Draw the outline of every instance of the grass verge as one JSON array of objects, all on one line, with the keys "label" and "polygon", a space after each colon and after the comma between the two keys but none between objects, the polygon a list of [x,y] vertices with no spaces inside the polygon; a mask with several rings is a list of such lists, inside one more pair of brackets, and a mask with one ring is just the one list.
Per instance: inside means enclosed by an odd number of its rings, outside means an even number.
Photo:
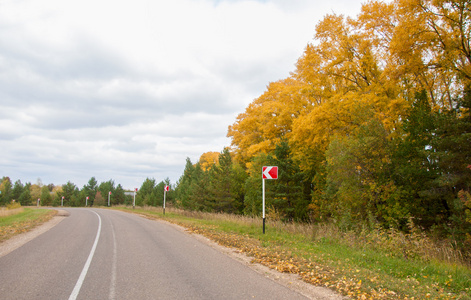
[{"label": "grass verge", "polygon": [[0,243],[18,234],[26,232],[43,223],[50,220],[58,212],[55,210],[49,210],[32,208],[26,207],[22,207],[18,212],[12,215],[0,216]]},{"label": "grass verge", "polygon": [[[340,239],[330,230],[293,224],[282,225],[277,222],[267,222],[266,234],[262,234],[262,223],[260,219],[234,215],[201,213],[167,209],[164,216],[161,209],[150,208],[148,209],[120,207],[118,209],[143,215],[149,218],[162,219],[183,226],[191,232],[201,234],[225,246],[235,248],[253,258],[252,262],[262,264],[282,272],[298,274],[304,281],[320,286],[325,286],[354,299],[471,299],[471,269],[465,264],[445,262],[428,258],[399,256],[389,251],[384,251],[367,241],[360,245],[345,239]],[[405,245],[398,244],[399,249]]]}]

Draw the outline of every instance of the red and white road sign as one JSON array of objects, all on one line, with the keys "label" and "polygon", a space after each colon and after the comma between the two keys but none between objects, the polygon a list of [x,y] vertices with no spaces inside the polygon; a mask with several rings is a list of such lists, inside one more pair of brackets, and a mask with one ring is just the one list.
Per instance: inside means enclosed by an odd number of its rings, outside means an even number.
[{"label": "red and white road sign", "polygon": [[169,187],[167,184],[164,188],[165,191],[169,191]]},{"label": "red and white road sign", "polygon": [[109,193],[110,196],[112,194],[110,190]]},{"label": "red and white road sign", "polygon": [[263,179],[278,179],[278,167],[276,166],[264,166],[262,169],[262,175]]}]

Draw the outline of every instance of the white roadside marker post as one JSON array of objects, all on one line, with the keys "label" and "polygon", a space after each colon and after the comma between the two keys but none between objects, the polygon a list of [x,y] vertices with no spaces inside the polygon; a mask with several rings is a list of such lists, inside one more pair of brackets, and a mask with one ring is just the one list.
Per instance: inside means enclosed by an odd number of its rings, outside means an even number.
[{"label": "white roadside marker post", "polygon": [[262,196],[262,203],[263,209],[262,208],[263,225],[263,234],[265,234],[265,219],[266,221],[265,214],[265,178],[263,178],[262,181],[262,187],[263,191]]},{"label": "white roadside marker post", "polygon": [[164,187],[164,193],[163,208],[163,215],[165,215],[166,201],[166,192],[169,191],[169,187],[170,186],[166,185]]},{"label": "white roadside marker post", "polygon": [[262,191],[263,189],[262,196],[262,203],[263,209],[262,207],[263,227],[263,234],[265,234],[265,219],[266,221],[265,214],[265,179],[278,179],[278,167],[276,166],[266,166],[262,167]]}]

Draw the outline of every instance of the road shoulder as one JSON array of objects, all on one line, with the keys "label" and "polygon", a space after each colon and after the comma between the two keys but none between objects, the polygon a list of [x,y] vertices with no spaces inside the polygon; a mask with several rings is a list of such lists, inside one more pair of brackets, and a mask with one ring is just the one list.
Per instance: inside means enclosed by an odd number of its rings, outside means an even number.
[{"label": "road shoulder", "polygon": [[62,210],[58,210],[58,212],[52,219],[47,222],[42,224],[27,232],[17,235],[16,235],[9,239],[1,243],[0,244],[0,258],[6,255],[25,244],[32,240],[38,236],[46,232],[61,222],[65,217],[69,216],[69,212]]},{"label": "road shoulder", "polygon": [[[179,225],[164,220],[151,218],[152,220],[165,223],[181,231],[191,235],[198,240],[221,252],[235,260],[247,266],[256,272],[290,289],[294,290],[310,299],[323,300],[344,300],[349,298],[341,295],[332,290],[325,287],[315,286],[311,284],[304,282],[298,275],[294,274],[282,273],[260,264],[252,262],[252,258],[244,254],[237,249],[223,246],[202,235],[192,232],[190,232],[185,228]],[[146,216],[141,215],[142,217],[147,218]]]}]

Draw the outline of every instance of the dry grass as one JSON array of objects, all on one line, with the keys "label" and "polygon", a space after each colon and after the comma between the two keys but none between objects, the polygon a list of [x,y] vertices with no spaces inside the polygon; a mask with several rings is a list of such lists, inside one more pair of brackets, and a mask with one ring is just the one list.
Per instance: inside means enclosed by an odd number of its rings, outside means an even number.
[{"label": "dry grass", "polygon": [[24,211],[24,209],[19,203],[11,202],[13,203],[9,204],[5,207],[0,207],[0,217],[5,217],[13,215],[20,213]]},{"label": "dry grass", "polygon": [[462,253],[457,247],[456,242],[448,240],[439,240],[431,238],[423,231],[414,225],[410,219],[409,226],[409,233],[401,232],[393,228],[387,230],[382,228],[376,228],[373,230],[365,230],[355,235],[354,240],[355,245],[358,246],[358,242],[365,244],[365,247],[385,251],[393,256],[408,258],[418,258],[429,261],[434,260],[454,264],[466,265],[471,268],[470,261],[466,258],[471,253]]},{"label": "dry grass", "polygon": [[8,209],[4,208],[0,208],[0,217],[4,217],[14,215],[20,213],[24,211],[25,210],[21,207],[22,208]]},{"label": "dry grass", "polygon": [[[166,210],[167,213],[172,213],[180,215],[185,217],[197,219],[212,220],[225,220],[240,224],[249,225],[261,225],[262,221],[259,217],[255,217],[240,215],[221,213],[213,213],[197,211],[190,211],[169,207],[167,207]],[[145,211],[149,211],[158,213],[162,212],[162,208],[149,206],[142,207]]]},{"label": "dry grass", "polygon": [[365,229],[359,232],[351,231],[346,232],[341,230],[333,224],[304,224],[276,222],[273,227],[295,234],[300,234],[306,236],[310,236],[315,241],[320,241],[324,239],[334,240],[339,243],[358,248],[379,250],[393,257],[402,257],[406,259],[413,258],[429,261],[433,260],[453,264],[471,266],[471,262],[466,257],[470,257],[471,253],[462,253],[458,248],[455,242],[448,240],[437,240],[430,237],[423,231],[410,222],[410,233],[405,233],[393,228],[387,230],[380,227],[372,229]]}]

